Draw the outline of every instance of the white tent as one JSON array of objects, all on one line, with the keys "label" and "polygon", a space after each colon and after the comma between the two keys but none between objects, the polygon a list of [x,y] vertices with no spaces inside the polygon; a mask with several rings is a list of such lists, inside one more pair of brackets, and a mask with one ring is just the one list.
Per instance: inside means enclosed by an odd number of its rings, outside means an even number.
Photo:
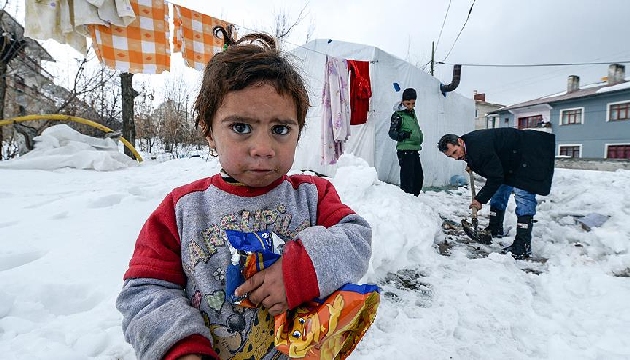
[{"label": "white tent", "polygon": [[[445,186],[453,175],[463,175],[465,166],[463,162],[449,159],[438,151],[437,142],[442,135],[449,133],[460,135],[473,130],[475,114],[474,101],[451,91],[445,97],[439,89],[440,81],[411,64],[375,47],[333,40],[323,40],[319,38],[291,51],[295,56],[296,65],[302,69],[309,91],[312,106],[309,110],[304,130],[297,150],[294,168],[313,170],[332,177],[336,170],[336,165],[326,165],[321,163],[321,132],[322,90],[324,82],[326,55],[351,60],[369,61],[372,92],[367,123],[363,125],[353,125],[344,152],[365,159],[370,166],[375,167],[380,180],[388,183],[399,184],[399,167],[395,148],[396,142],[389,138],[387,133],[394,104],[401,99],[403,89],[413,87],[417,92],[416,111],[424,138],[421,160],[424,171],[424,186]],[[453,79],[444,79],[442,83],[448,84]],[[395,88],[394,83],[399,84],[399,92]],[[466,73],[461,77],[465,80]]]}]

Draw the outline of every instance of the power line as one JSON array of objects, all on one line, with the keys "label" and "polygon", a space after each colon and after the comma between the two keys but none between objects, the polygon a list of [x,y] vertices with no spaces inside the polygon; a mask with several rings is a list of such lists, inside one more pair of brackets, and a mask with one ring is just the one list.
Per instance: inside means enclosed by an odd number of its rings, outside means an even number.
[{"label": "power line", "polygon": [[437,51],[442,33],[444,28],[447,17],[451,5],[451,1],[453,0],[449,0],[449,2],[448,6],[446,10],[445,16],[441,27],[434,51]]},{"label": "power line", "polygon": [[[496,85],[484,91],[487,93],[492,93],[499,94],[506,91],[510,91],[517,88],[521,89],[524,85],[528,86],[534,84],[541,83],[543,79],[549,80],[564,77],[566,72],[565,68],[559,66],[557,67],[550,67],[551,70],[538,73],[534,76],[527,76],[523,78],[518,78],[509,82],[504,82],[500,85]],[[626,49],[624,50],[607,55],[609,57],[626,57],[630,55],[630,49]],[[604,56],[599,56],[591,60],[592,62],[604,60]],[[598,64],[584,66],[591,68]],[[609,64],[615,62],[610,62]]]},{"label": "power line", "polygon": [[448,52],[443,61],[445,61],[448,57],[453,49],[456,43],[465,27],[470,17],[474,4],[476,0],[473,0],[466,19],[456,38],[453,43],[451,48]]},{"label": "power line", "polygon": [[[630,60],[625,60],[621,61],[617,61],[595,62],[567,63],[550,63],[528,64],[491,64],[459,63],[463,66],[480,67],[497,67],[501,68],[524,67],[544,67],[567,66],[575,66],[598,65],[605,65],[617,63],[619,64],[630,63]],[[456,65],[454,64],[448,63],[441,61],[436,64],[445,65]]]},{"label": "power line", "polygon": [[[510,82],[501,86],[497,87],[491,91],[498,93],[509,89],[520,88],[524,85],[535,84],[541,81],[537,79],[545,79],[549,80],[563,76],[566,71],[559,67],[555,67],[554,70],[542,72],[532,77],[528,77],[524,79]],[[623,51],[608,55],[608,56],[613,57],[624,57],[630,55],[630,50],[625,50]],[[592,60],[593,62],[603,60],[604,58],[600,56]],[[596,65],[588,65],[585,67],[592,67]]]}]

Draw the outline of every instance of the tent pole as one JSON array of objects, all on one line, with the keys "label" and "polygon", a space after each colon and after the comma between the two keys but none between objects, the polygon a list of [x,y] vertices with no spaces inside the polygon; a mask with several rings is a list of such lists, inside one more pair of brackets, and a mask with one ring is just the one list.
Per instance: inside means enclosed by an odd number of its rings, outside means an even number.
[{"label": "tent pole", "polygon": [[435,48],[435,44],[436,43],[432,42],[431,63],[430,72],[431,76],[435,75],[434,74],[434,62]]}]

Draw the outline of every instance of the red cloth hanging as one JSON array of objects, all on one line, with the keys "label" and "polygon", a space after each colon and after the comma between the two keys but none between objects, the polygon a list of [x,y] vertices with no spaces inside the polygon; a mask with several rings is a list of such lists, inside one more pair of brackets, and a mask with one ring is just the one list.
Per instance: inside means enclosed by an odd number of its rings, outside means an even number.
[{"label": "red cloth hanging", "polygon": [[350,102],[351,114],[350,125],[366,124],[367,120],[367,114],[369,110],[369,99],[372,95],[370,78],[369,73],[369,61],[347,60],[350,76]]}]

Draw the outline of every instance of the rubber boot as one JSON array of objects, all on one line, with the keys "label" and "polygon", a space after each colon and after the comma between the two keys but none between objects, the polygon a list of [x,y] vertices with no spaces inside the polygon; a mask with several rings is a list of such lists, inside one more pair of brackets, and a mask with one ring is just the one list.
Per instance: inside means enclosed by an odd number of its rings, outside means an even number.
[{"label": "rubber boot", "polygon": [[505,210],[499,210],[491,206],[489,216],[489,225],[485,228],[486,232],[490,234],[495,238],[501,238],[504,233],[503,224],[504,220]]},{"label": "rubber boot", "polygon": [[517,217],[517,232],[513,244],[503,249],[502,253],[506,253],[510,252],[515,259],[519,260],[529,258],[531,254],[531,239],[533,224],[533,215],[525,215]]}]

